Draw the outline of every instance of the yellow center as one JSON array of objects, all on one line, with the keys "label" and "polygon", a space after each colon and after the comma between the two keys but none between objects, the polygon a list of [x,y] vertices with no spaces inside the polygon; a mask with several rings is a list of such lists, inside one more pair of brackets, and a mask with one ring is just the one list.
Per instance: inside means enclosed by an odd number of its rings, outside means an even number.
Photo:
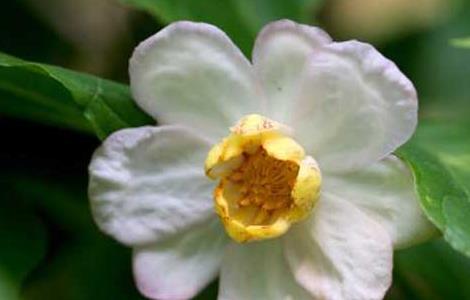
[{"label": "yellow center", "polygon": [[317,201],[320,189],[321,178],[319,169],[313,158],[306,156],[302,147],[284,133],[284,127],[280,124],[259,115],[248,115],[240,120],[231,130],[231,134],[220,143],[214,146],[209,152],[205,166],[206,174],[211,178],[221,180],[214,193],[216,211],[222,220],[228,234],[236,241],[242,242],[276,237],[286,232],[292,223],[297,222],[308,216]]},{"label": "yellow center", "polygon": [[[277,210],[286,208],[290,206],[292,202],[291,192],[298,174],[299,166],[293,162],[278,160],[271,156],[260,146],[253,155],[244,153],[244,163],[226,178],[239,189],[240,196],[237,200],[237,204],[241,207],[249,207],[254,209],[258,209],[259,214],[266,216],[271,215]],[[256,223],[265,223],[267,218],[258,220]]]}]

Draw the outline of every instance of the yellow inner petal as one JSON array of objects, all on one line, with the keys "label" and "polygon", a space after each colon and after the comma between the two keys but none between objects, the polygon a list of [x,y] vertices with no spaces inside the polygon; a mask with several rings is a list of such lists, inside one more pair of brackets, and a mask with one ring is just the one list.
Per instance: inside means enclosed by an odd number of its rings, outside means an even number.
[{"label": "yellow inner petal", "polygon": [[244,163],[227,178],[236,185],[240,190],[241,197],[238,201],[239,206],[256,206],[264,210],[271,211],[282,208],[288,207],[292,203],[291,193],[299,168],[297,164],[287,161],[278,160],[268,155],[266,151],[261,147],[252,155],[245,155]]},{"label": "yellow inner petal", "polygon": [[305,156],[303,149],[292,139],[282,133],[280,124],[258,115],[249,115],[244,118],[232,129],[232,133],[219,144],[214,146],[208,155],[205,166],[207,175],[213,179],[221,179],[215,191],[215,207],[228,233],[234,240],[242,242],[276,237],[286,232],[291,224],[305,218],[311,211],[318,197],[321,179],[319,169],[313,159]]},{"label": "yellow inner petal", "polygon": [[268,155],[264,149],[259,147],[253,155],[244,154],[244,162],[225,179],[235,189],[234,195],[230,200],[234,202],[231,206],[232,210],[231,215],[245,225],[265,225],[272,224],[277,214],[289,207],[292,203],[291,193],[299,170],[299,166],[293,162],[278,160]]}]

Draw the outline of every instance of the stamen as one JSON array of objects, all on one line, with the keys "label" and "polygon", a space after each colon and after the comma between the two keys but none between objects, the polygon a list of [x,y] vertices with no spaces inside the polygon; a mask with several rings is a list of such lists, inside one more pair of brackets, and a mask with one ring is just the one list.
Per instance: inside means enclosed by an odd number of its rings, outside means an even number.
[{"label": "stamen", "polygon": [[252,155],[244,153],[244,160],[240,167],[233,171],[227,178],[239,188],[241,198],[237,200],[236,204],[241,207],[255,206],[260,209],[252,223],[263,224],[269,220],[269,215],[272,211],[288,208],[292,201],[291,192],[295,182],[299,167],[295,164],[291,162],[278,160],[268,155],[262,147],[258,147]]},{"label": "stamen", "polygon": [[286,232],[292,223],[298,222],[308,216],[318,198],[321,180],[319,169],[313,158],[305,156],[303,148],[291,138],[284,134],[284,127],[278,123],[258,115],[248,115],[241,119],[231,130],[231,134],[210,150],[205,163],[205,170],[208,177],[221,180],[214,193],[215,199],[215,208],[223,223],[228,234],[236,241],[243,242],[277,237]]}]

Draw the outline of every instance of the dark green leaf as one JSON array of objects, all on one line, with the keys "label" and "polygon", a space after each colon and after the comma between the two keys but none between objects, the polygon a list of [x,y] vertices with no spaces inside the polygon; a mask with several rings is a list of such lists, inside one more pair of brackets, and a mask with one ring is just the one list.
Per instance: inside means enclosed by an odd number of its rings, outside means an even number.
[{"label": "dark green leaf", "polygon": [[197,0],[199,1],[187,0],[178,1],[170,0],[120,0],[124,3],[143,9],[147,11],[164,23],[168,23],[180,20],[186,20],[199,21],[213,24],[219,27],[226,32],[243,51],[248,55],[250,55],[256,35],[263,25],[271,21],[286,18],[300,22],[306,23],[310,23],[313,19],[316,9],[320,7],[322,0],[293,0],[289,1],[279,0]]},{"label": "dark green leaf", "polygon": [[[1,176],[2,189],[7,186],[8,193],[15,197],[11,201],[21,201],[41,212],[48,225],[50,243],[48,256],[35,270],[22,285],[21,300],[61,299],[74,300],[90,300],[94,299],[107,300],[143,300],[136,289],[132,278],[131,261],[131,250],[118,244],[99,232],[91,217],[85,188],[81,185],[77,185],[67,180],[60,182],[46,178],[39,178],[12,173],[8,176]],[[10,223],[22,225],[17,229],[12,226],[4,226],[5,222],[2,213],[0,221],[1,225],[0,254],[0,272],[4,260],[12,269],[21,271],[24,278],[23,265],[30,260],[43,253],[43,249],[39,249],[31,243],[35,241],[34,232],[41,228],[35,224],[24,220],[18,212],[8,211]],[[3,297],[0,290],[0,300],[12,300],[17,298]],[[0,286],[5,282],[1,277]],[[27,259],[24,263],[19,258]],[[17,239],[21,242],[17,247]]]},{"label": "dark green leaf", "polygon": [[441,239],[430,243],[425,244],[409,249],[396,252],[394,262],[394,283],[388,295],[387,300],[411,299],[422,300],[470,299],[470,285],[467,284],[470,277],[470,260],[452,249],[445,243]]},{"label": "dark green leaf", "polygon": [[[47,219],[53,229],[57,231],[51,234],[52,253],[37,269],[24,285],[21,296],[21,300],[39,300],[50,299],[51,295],[56,299],[79,300],[141,300],[146,299],[137,292],[132,275],[132,262],[131,249],[114,242],[111,238],[101,234],[91,217],[85,188],[68,180],[58,183],[49,179],[31,177],[14,173],[9,176],[0,176],[2,187],[8,184],[8,193],[15,195],[15,202],[19,199],[43,212],[43,217]],[[15,241],[10,236],[17,235],[23,240],[27,240],[34,226],[25,222],[23,227],[16,231],[10,233],[5,244]],[[213,283],[194,299],[201,300],[215,299],[217,294],[217,284]],[[0,259],[5,258],[13,269],[22,265],[10,255],[5,257],[5,249],[0,249]],[[0,300],[16,300],[16,298],[2,297],[2,264],[0,265]],[[17,219],[19,214],[10,212],[10,219]],[[19,249],[5,247],[10,254]],[[39,251],[29,259],[44,252]],[[0,219],[0,225],[4,225],[4,221]],[[36,251],[31,246],[29,251]],[[25,219],[19,218],[18,223]],[[25,247],[19,250],[29,249]]]},{"label": "dark green leaf", "polygon": [[27,209],[18,203],[14,203],[7,194],[2,193],[0,196],[3,202],[0,203],[0,299],[9,300],[14,300],[19,299],[20,293],[20,289],[26,277],[38,264],[45,254],[45,231],[40,221]]},{"label": "dark green leaf", "polygon": [[430,30],[405,37],[397,43],[390,45],[385,53],[394,60],[412,80],[416,87],[420,96],[420,108],[421,116],[418,130],[412,142],[397,152],[413,166],[416,177],[422,206],[427,215],[444,233],[446,238],[455,248],[468,254],[470,247],[470,234],[468,222],[470,215],[469,201],[470,189],[470,136],[469,103],[470,87],[469,83],[470,73],[470,52],[449,46],[448,41],[456,37],[467,35],[470,24],[470,1],[459,1],[461,6],[450,15],[448,20]]},{"label": "dark green leaf", "polygon": [[151,123],[151,119],[138,108],[131,98],[129,90],[126,86],[96,77],[71,71],[58,67],[24,61],[5,54],[0,53],[0,112],[8,115],[52,124],[94,133],[100,138],[104,138],[111,133],[122,128],[139,126]]}]

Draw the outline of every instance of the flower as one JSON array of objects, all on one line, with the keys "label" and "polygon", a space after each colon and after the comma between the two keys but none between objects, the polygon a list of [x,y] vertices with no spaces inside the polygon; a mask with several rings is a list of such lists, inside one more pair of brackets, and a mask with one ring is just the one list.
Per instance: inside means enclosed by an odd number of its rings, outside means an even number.
[{"label": "flower", "polygon": [[130,60],[131,88],[137,104],[160,122],[160,126],[125,129],[112,134],[95,153],[89,168],[90,177],[89,192],[94,218],[101,230],[134,249],[133,266],[137,286],[144,295],[153,299],[188,299],[194,296],[220,273],[219,299],[381,299],[391,283],[393,249],[406,247],[427,239],[435,231],[421,212],[414,189],[413,179],[406,165],[391,153],[411,137],[417,122],[417,96],[412,84],[395,65],[369,45],[355,41],[334,42],[320,29],[282,20],[267,25],[257,37],[251,64],[223,32],[214,26],[202,23],[182,22],[173,23],[139,45]]},{"label": "flower", "polygon": [[228,234],[236,241],[243,242],[277,237],[285,233],[292,223],[303,220],[309,215],[319,196],[321,181],[321,175],[317,164],[312,157],[305,157],[304,149],[291,138],[283,134],[282,125],[259,115],[248,115],[240,120],[237,125],[231,129],[232,133],[225,139],[210,150],[205,163],[205,168],[207,176],[214,179],[221,179],[219,184],[214,193],[216,211],[221,218]]}]

